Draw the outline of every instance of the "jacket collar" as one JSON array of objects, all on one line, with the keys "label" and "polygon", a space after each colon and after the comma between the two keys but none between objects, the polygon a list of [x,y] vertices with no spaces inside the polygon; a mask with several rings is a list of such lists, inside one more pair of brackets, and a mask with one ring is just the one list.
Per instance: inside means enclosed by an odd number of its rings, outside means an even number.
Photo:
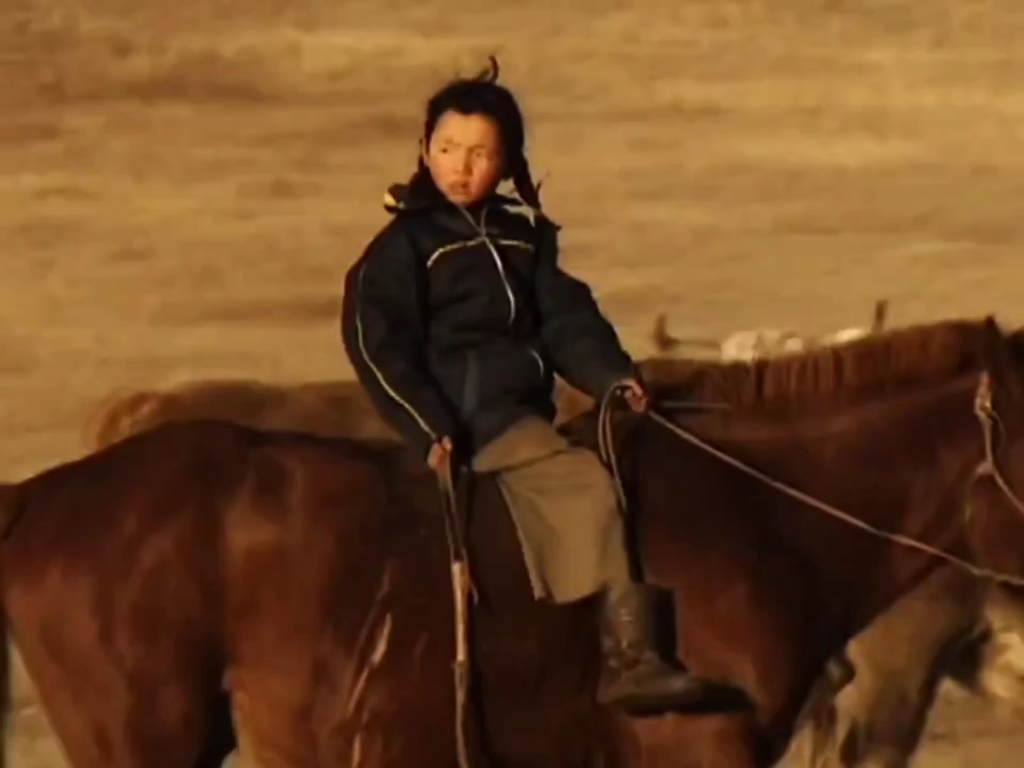
[{"label": "jacket collar", "polygon": [[[383,201],[385,210],[392,215],[417,212],[457,210],[457,206],[447,200],[433,184],[416,185],[408,183],[397,183],[389,186],[385,193]],[[498,206],[528,217],[533,224],[537,216],[544,216],[542,212],[531,207],[517,195],[500,194],[496,191],[483,200],[474,205],[469,211],[474,220],[478,220],[482,211],[493,206]]]}]

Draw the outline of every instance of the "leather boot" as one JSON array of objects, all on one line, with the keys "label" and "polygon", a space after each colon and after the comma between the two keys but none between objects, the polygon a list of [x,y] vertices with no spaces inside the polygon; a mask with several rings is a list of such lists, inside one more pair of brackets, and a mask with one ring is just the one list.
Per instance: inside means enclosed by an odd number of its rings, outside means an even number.
[{"label": "leather boot", "polygon": [[712,697],[743,695],[740,691],[693,675],[684,668],[677,668],[664,662],[655,650],[650,589],[644,585],[636,584],[629,587],[606,591],[603,596],[601,622],[601,644],[603,661],[597,696],[600,703],[621,708],[630,713],[646,713],[677,709],[693,709],[709,705]]}]

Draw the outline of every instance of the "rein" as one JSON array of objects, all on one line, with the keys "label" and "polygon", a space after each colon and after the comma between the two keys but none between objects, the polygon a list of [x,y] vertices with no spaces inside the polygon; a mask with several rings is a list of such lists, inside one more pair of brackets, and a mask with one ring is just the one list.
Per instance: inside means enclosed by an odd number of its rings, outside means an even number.
[{"label": "rein", "polygon": [[[881,539],[940,558],[961,568],[977,577],[1016,586],[1024,586],[1024,578],[979,567],[970,562],[913,538],[875,527],[840,509],[782,482],[715,447],[649,407],[646,413],[648,417],[678,437],[768,486],[841,521]],[[1024,502],[1015,494],[996,465],[993,427],[999,420],[992,403],[991,380],[985,371],[980,377],[975,396],[974,411],[981,426],[985,455],[975,471],[975,479],[988,475],[1018,511],[1024,516]],[[627,509],[626,496],[614,445],[613,425],[614,409],[620,390],[614,389],[606,394],[600,403],[597,426],[599,455],[612,474],[621,509],[624,513]],[[694,408],[703,409],[704,405],[694,404]]]},{"label": "rein", "polygon": [[984,438],[985,457],[979,464],[975,471],[975,478],[990,477],[1018,513],[1024,516],[1024,503],[1014,491],[998,468],[995,458],[996,451],[993,426],[1002,426],[993,404],[993,396],[989,374],[985,371],[981,376],[976,393],[974,410],[980,422]]},{"label": "rein", "polygon": [[476,595],[470,571],[468,551],[465,541],[465,533],[458,496],[456,488],[458,467],[451,460],[439,477],[439,486],[442,496],[446,538],[449,550],[449,562],[453,601],[455,653],[453,664],[454,712],[456,756],[458,768],[470,768],[465,730],[466,714],[470,681],[469,635],[469,601],[471,596],[475,599]]}]

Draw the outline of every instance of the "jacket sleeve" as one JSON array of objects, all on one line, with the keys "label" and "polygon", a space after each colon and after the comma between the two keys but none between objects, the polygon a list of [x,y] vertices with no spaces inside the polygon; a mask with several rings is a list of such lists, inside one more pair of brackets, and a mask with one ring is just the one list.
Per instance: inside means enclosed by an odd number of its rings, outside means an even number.
[{"label": "jacket sleeve", "polygon": [[452,435],[454,424],[452,415],[427,367],[425,351],[422,268],[409,240],[394,222],[380,233],[346,275],[341,320],[343,345],[357,377],[382,417],[424,458],[437,438]]},{"label": "jacket sleeve", "polygon": [[633,360],[623,348],[613,327],[601,312],[588,285],[561,270],[557,262],[558,254],[557,229],[552,222],[538,218],[538,262],[535,280],[535,288],[541,323],[541,337],[558,373],[570,384],[594,398],[602,398],[616,382],[636,375]]}]

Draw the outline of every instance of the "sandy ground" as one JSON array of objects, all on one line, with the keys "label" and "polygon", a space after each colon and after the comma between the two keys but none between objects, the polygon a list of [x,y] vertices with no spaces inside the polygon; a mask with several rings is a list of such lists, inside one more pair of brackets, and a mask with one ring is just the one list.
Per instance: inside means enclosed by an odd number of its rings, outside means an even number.
[{"label": "sandy ground", "polygon": [[[91,404],[110,389],[225,375],[291,379],[350,376],[336,333],[337,294],[344,271],[383,220],[382,189],[411,170],[423,99],[451,73],[478,69],[486,52],[496,51],[528,114],[532,166],[545,181],[544,203],[564,226],[565,263],[590,282],[635,354],[650,352],[646,335],[655,312],[667,311],[677,334],[707,336],[764,324],[820,331],[866,322],[874,299],[890,297],[893,323],[993,311],[1009,322],[1023,323],[1024,91],[1024,5],[1014,0],[884,0],[856,5],[834,0],[587,0],[524,0],[492,10],[479,1],[164,0],[7,0],[0,7],[0,376],[1,476],[17,478],[80,452],[78,430]],[[1024,736],[979,704],[946,695],[932,720],[919,766],[1017,766]],[[24,679],[18,678],[12,767],[63,765]]]}]

